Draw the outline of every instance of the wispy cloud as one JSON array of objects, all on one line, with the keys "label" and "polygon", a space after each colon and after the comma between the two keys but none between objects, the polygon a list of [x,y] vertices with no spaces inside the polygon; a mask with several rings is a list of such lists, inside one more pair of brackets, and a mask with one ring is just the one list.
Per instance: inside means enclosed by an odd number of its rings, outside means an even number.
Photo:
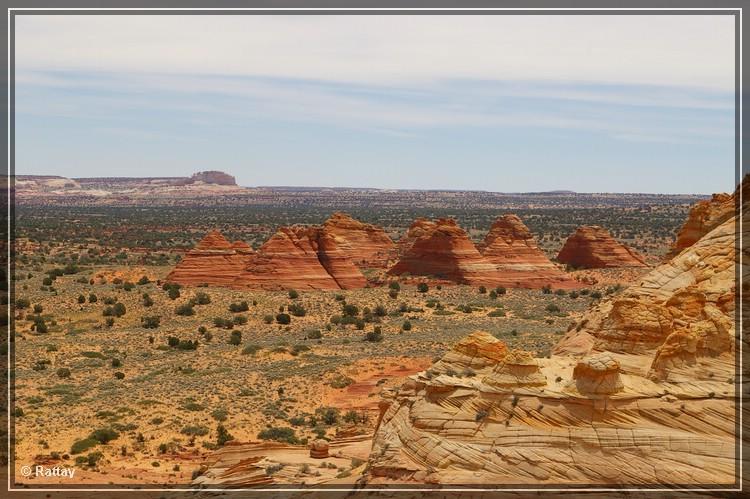
[{"label": "wispy cloud", "polygon": [[609,16],[501,16],[426,16],[62,16],[16,16],[16,61],[18,69],[100,71],[252,76],[342,82],[395,84],[432,82],[453,78],[516,81],[556,81],[703,87],[733,91],[734,81],[734,16],[613,15]]},{"label": "wispy cloud", "polygon": [[[240,125],[248,120],[287,121],[338,126],[408,137],[420,134],[420,130],[444,127],[501,127],[554,128],[604,133],[617,139],[656,141],[706,140],[732,132],[732,95],[725,92],[640,86],[623,88],[596,84],[576,89],[567,84],[528,82],[522,84],[502,82],[448,80],[416,88],[347,84],[343,90],[340,85],[304,80],[159,74],[125,74],[21,71],[18,76],[19,93],[17,112],[94,119],[118,119],[136,111],[166,111],[208,123]],[[62,102],[55,91],[68,92]]]}]

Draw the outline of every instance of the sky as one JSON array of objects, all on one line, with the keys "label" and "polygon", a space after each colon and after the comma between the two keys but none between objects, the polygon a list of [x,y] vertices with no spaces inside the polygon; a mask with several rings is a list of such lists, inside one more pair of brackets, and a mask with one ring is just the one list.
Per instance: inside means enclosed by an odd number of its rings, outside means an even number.
[{"label": "sky", "polygon": [[535,191],[705,193],[734,189],[734,20],[732,16],[421,15],[341,16],[245,15],[177,16],[17,15],[15,35],[15,91],[16,173],[69,176],[186,176],[201,170],[222,170],[235,176],[240,185],[367,187],[394,189],[461,189],[512,192]]}]

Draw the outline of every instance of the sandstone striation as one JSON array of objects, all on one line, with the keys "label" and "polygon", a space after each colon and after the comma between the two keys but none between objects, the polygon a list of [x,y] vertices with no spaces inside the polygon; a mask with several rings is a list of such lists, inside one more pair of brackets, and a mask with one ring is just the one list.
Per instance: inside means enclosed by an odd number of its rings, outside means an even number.
[{"label": "sandstone striation", "polygon": [[389,260],[395,255],[395,244],[381,227],[361,222],[344,213],[336,212],[324,222],[322,229],[326,236],[332,238],[340,251],[358,266],[367,267],[383,268],[387,266]]},{"label": "sandstone striation", "polygon": [[362,486],[393,483],[486,484],[681,485],[730,484],[735,483],[735,411],[734,358],[735,326],[733,316],[735,290],[734,269],[740,258],[735,249],[734,219],[720,225],[668,263],[652,270],[636,285],[594,307],[568,331],[549,358],[534,358],[529,354],[511,350],[488,333],[474,333],[457,344],[429,369],[411,377],[399,388],[384,392],[379,421]]},{"label": "sandstone striation", "polygon": [[195,248],[187,252],[183,258],[167,276],[167,281],[184,285],[199,285],[204,284],[224,286],[230,286],[244,267],[247,261],[247,255],[237,251],[229,241],[218,231],[214,230],[210,232],[197,244]]},{"label": "sandstone striation", "polygon": [[580,268],[646,267],[644,258],[626,245],[615,240],[606,229],[598,226],[583,226],[578,228],[574,234],[569,237],[556,257],[559,262]]}]

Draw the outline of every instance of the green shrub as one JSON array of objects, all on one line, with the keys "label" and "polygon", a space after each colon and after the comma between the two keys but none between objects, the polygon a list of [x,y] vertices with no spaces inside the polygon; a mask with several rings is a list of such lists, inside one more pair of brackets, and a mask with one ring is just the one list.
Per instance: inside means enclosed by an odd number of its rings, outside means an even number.
[{"label": "green shrub", "polygon": [[427,283],[422,282],[417,285],[417,291],[421,293],[426,293],[429,291],[429,287]]},{"label": "green shrub", "polygon": [[229,305],[229,311],[233,313],[244,312],[242,311],[247,311],[249,310],[249,306],[247,301],[243,301],[238,303],[233,303]]},{"label": "green shrub", "polygon": [[397,281],[391,281],[389,284],[389,289],[397,291],[397,292],[401,290],[400,285]]},{"label": "green shrub", "polygon": [[310,349],[307,345],[299,344],[295,344],[290,351],[290,355],[296,356],[305,351],[309,351]]},{"label": "green shrub", "polygon": [[26,298],[18,298],[15,303],[15,307],[18,309],[25,309],[29,307],[30,307],[30,300]]},{"label": "green shrub", "polygon": [[195,312],[192,304],[191,303],[187,303],[176,307],[175,312],[176,315],[185,316],[191,316],[195,314]]},{"label": "green shrub", "polygon": [[148,329],[155,329],[159,327],[160,323],[160,316],[145,316],[141,318],[142,327]]},{"label": "green shrub", "polygon": [[93,439],[97,441],[102,444],[106,444],[112,440],[116,439],[120,436],[118,432],[111,428],[101,428],[92,432],[89,438]]},{"label": "green shrub", "polygon": [[145,285],[150,283],[150,279],[146,276],[142,276],[137,282],[138,285]]},{"label": "green shrub", "polygon": [[229,441],[233,440],[234,438],[220,422],[217,426],[217,446],[223,446]]},{"label": "green shrub", "polygon": [[264,440],[270,440],[289,443],[290,444],[297,444],[299,441],[293,429],[288,427],[271,427],[263,430],[258,433],[258,438]]},{"label": "green shrub", "polygon": [[180,340],[178,344],[177,343],[177,348],[180,350],[196,350],[198,346],[198,342],[197,340],[193,341],[189,340]]},{"label": "green shrub", "polygon": [[209,295],[207,293],[203,292],[198,292],[195,296],[195,302],[199,305],[204,305],[209,304],[211,303],[211,299]]},{"label": "green shrub", "polygon": [[248,344],[243,348],[242,353],[242,354],[247,355],[254,355],[259,351],[263,348],[262,347],[258,345],[252,344]]},{"label": "green shrub", "polygon": [[59,378],[70,378],[71,374],[71,373],[70,369],[66,368],[59,368],[56,373]]},{"label": "green shrub", "polygon": [[290,304],[288,307],[288,311],[293,315],[298,317],[302,317],[306,315],[306,310],[302,305],[294,304]]},{"label": "green shrub", "polygon": [[209,433],[209,429],[204,426],[200,425],[189,425],[181,428],[181,433],[186,435],[193,436],[204,436]]},{"label": "green shrub", "polygon": [[279,324],[286,325],[290,324],[291,320],[291,316],[285,313],[280,313],[276,315],[276,322]]},{"label": "green shrub", "polygon": [[71,449],[71,454],[79,454],[89,449],[94,447],[100,443],[92,438],[86,438],[77,441],[72,444]]},{"label": "green shrub", "polygon": [[359,315],[359,309],[356,305],[350,304],[344,304],[342,308],[342,314],[346,317],[354,317]]},{"label": "green shrub", "polygon": [[320,330],[315,329],[311,329],[306,332],[306,338],[309,339],[320,339],[322,338],[322,334]]},{"label": "green shrub", "polygon": [[213,319],[213,323],[215,327],[217,327],[227,329],[231,329],[235,326],[233,321],[229,319],[221,318],[218,317]]},{"label": "green shrub", "polygon": [[412,324],[408,320],[404,322],[402,326],[402,330],[406,331],[410,331],[412,328]]},{"label": "green shrub", "polygon": [[290,299],[296,299],[299,297],[299,293],[296,290],[292,289],[288,291],[288,295]]},{"label": "green shrub", "polygon": [[365,335],[364,340],[370,342],[381,342],[383,339],[382,330],[378,327],[379,328],[375,328],[375,330],[367,332]]},{"label": "green shrub", "polygon": [[238,345],[241,343],[242,339],[242,335],[240,331],[232,331],[230,335],[230,337],[228,343],[232,345]]},{"label": "green shrub", "polygon": [[88,302],[91,303],[96,303],[98,300],[97,295],[93,293],[90,293],[88,298]]}]

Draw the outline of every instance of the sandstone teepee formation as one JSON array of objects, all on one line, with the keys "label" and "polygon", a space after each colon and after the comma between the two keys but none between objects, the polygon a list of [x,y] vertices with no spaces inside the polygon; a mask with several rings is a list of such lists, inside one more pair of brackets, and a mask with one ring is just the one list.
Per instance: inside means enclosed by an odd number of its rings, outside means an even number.
[{"label": "sandstone teepee formation", "polygon": [[365,287],[366,283],[364,276],[343,251],[339,249],[334,239],[319,227],[292,226],[282,228],[257,251],[247,262],[245,267],[232,283],[233,287],[241,288],[280,289],[348,289]]},{"label": "sandstone teepee formation", "polygon": [[557,256],[558,262],[581,268],[646,267],[644,258],[626,245],[615,240],[606,229],[599,226],[581,226],[567,240]]},{"label": "sandstone teepee formation", "polygon": [[382,228],[374,225],[363,223],[342,212],[335,212],[323,223],[322,228],[327,237],[331,238],[341,252],[358,266],[367,267],[384,268],[395,253],[395,244]]},{"label": "sandstone teepee formation", "polygon": [[435,221],[419,220],[412,225],[405,237],[405,242],[399,245],[403,251],[401,259],[387,272],[392,275],[406,274],[447,280],[462,284],[494,286],[540,288],[544,286],[563,288],[577,287],[578,283],[557,268],[539,249],[530,232],[516,216],[509,215],[500,218],[494,223],[483,244],[481,253],[470,239],[466,232],[452,219],[439,219]]},{"label": "sandstone teepee formation", "polygon": [[200,285],[205,284],[223,286],[230,286],[236,277],[243,268],[252,249],[244,242],[242,248],[232,244],[218,230],[212,230],[192,250],[188,251],[182,259],[167,276],[167,281],[187,285]]}]

